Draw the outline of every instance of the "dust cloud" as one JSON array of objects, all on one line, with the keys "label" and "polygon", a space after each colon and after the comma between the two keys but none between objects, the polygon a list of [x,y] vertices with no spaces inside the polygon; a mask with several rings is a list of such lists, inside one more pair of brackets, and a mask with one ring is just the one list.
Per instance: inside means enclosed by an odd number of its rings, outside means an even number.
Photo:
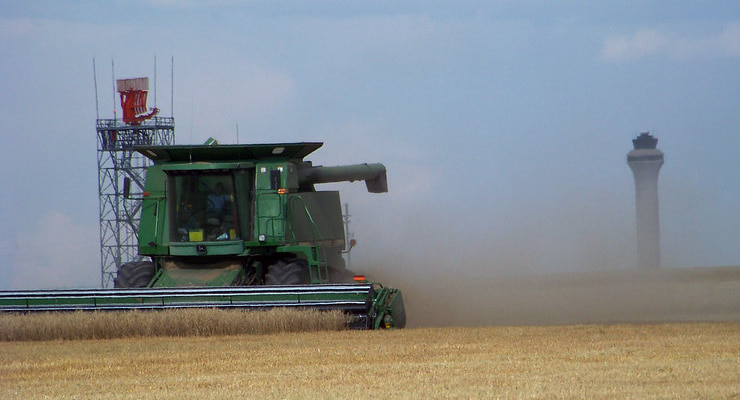
[{"label": "dust cloud", "polygon": [[402,277],[389,273],[386,277],[402,290],[407,311],[409,327],[444,326],[541,325],[599,323],[703,321],[740,320],[740,267],[666,269],[655,271],[578,272],[520,277],[490,275],[486,277],[468,278],[422,274],[415,277]]},{"label": "dust cloud", "polygon": [[[517,222],[506,224],[507,218],[496,216],[497,224],[486,224],[485,220],[457,221],[425,217],[422,213],[407,215],[405,220],[395,221],[391,228],[360,240],[368,248],[384,250],[365,256],[353,256],[353,268],[386,285],[402,290],[410,327],[448,326],[541,325],[600,323],[740,320],[740,267],[665,268],[652,271],[636,270],[633,226],[628,216],[614,215],[607,217],[595,210],[590,214],[582,209],[570,212],[558,212],[548,209],[527,218],[525,213],[509,216],[508,220]],[[556,218],[543,218],[548,212]],[[579,217],[591,223],[578,223]]]}]

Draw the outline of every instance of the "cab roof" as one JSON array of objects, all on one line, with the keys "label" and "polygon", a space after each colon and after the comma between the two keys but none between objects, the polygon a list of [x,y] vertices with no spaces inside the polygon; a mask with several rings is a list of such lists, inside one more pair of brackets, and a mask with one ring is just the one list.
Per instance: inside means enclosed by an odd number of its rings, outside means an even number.
[{"label": "cab roof", "polygon": [[156,163],[181,162],[237,161],[243,161],[267,159],[302,159],[322,146],[324,142],[300,142],[295,143],[252,144],[236,145],[182,145],[160,146],[136,146],[134,149]]}]

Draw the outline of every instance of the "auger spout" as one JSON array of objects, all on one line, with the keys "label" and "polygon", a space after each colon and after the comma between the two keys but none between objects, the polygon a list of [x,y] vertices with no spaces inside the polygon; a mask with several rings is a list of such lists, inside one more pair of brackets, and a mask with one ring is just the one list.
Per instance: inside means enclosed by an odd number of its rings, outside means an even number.
[{"label": "auger spout", "polygon": [[386,169],[384,165],[380,163],[364,163],[352,165],[327,167],[323,166],[310,167],[299,169],[299,181],[303,184],[311,184],[351,181],[361,180],[365,181],[368,192],[375,193],[384,193],[388,191]]}]

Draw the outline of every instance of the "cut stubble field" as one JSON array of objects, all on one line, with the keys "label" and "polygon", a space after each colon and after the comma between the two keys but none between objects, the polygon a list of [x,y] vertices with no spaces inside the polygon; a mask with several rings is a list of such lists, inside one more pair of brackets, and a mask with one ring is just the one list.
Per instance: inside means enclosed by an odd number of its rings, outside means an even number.
[{"label": "cut stubble field", "polygon": [[740,322],[719,323],[688,323],[407,329],[395,331],[339,331],[196,337],[148,337],[119,339],[0,342],[0,398],[240,399],[247,398],[372,398],[383,397],[424,399],[438,398],[740,398]]}]

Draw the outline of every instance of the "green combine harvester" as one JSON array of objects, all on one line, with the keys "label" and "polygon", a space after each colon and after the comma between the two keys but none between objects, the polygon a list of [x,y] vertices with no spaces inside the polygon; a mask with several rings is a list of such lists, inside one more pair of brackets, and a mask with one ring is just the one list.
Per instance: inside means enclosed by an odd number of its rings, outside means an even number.
[{"label": "green combine harvester", "polygon": [[114,289],[96,289],[0,292],[0,311],[21,312],[45,311],[159,309],[205,307],[259,309],[274,307],[290,307],[341,310],[353,316],[350,327],[359,329],[404,328],[406,319],[401,292],[358,277],[345,268],[342,252],[346,245],[339,193],[335,191],[316,191],[314,185],[322,183],[363,180],[371,193],[387,192],[386,169],[381,163],[331,167],[314,166],[304,158],[324,144],[319,142],[250,145],[139,146],[135,149],[155,163],[147,169],[138,235],[140,255],[152,260],[124,263],[118,270]]}]

